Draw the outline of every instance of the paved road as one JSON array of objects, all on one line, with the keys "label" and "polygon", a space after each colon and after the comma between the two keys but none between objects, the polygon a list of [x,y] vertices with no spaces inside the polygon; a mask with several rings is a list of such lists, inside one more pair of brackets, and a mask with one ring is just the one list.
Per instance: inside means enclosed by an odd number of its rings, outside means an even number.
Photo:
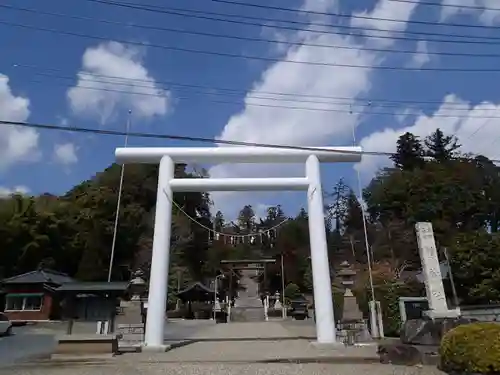
[{"label": "paved road", "polygon": [[0,337],[0,368],[21,361],[48,355],[55,349],[55,342],[54,335],[48,334],[39,334],[35,333],[28,327],[15,327],[13,331],[13,335],[6,337]]},{"label": "paved road", "polygon": [[[65,325],[55,325],[51,329],[46,326],[42,328],[35,326],[15,327],[12,336],[4,337],[0,337],[0,367],[4,367],[12,364],[50,355],[54,351],[56,344],[55,337],[60,334],[65,334]],[[206,328],[214,323],[210,321],[172,321],[165,324],[165,341],[176,341],[189,338],[199,331]],[[88,329],[88,333],[94,333],[95,324],[91,324]],[[141,340],[141,336],[137,339]]]},{"label": "paved road", "polygon": [[187,339],[194,336],[199,332],[216,325],[214,321],[208,320],[180,320],[176,321],[170,321],[166,323],[165,328],[165,340],[172,340]]}]

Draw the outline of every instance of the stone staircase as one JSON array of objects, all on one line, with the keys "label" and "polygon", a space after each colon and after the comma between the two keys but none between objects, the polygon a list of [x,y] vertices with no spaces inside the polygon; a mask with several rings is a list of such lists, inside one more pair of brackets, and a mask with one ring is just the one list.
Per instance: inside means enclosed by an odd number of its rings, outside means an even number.
[{"label": "stone staircase", "polygon": [[265,317],[264,308],[258,292],[258,285],[256,281],[251,278],[251,272],[247,271],[243,271],[240,283],[245,289],[239,292],[239,295],[235,302],[235,306],[231,310],[230,322],[261,322],[265,321]]}]

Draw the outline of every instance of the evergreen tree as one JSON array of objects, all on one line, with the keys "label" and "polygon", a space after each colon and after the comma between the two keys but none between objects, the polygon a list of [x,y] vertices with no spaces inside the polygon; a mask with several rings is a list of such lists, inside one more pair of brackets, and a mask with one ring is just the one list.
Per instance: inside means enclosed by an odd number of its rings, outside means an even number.
[{"label": "evergreen tree", "polygon": [[397,150],[395,154],[390,158],[394,162],[394,166],[402,170],[413,170],[422,167],[424,163],[424,152],[423,147],[418,137],[413,134],[409,132],[407,132],[400,136],[397,142]]},{"label": "evergreen tree", "polygon": [[255,227],[255,213],[251,205],[245,205],[240,211],[239,215],[237,220],[239,229],[247,233],[248,233],[252,232]]},{"label": "evergreen tree", "polygon": [[458,150],[461,146],[455,136],[445,136],[441,129],[437,128],[430,136],[426,137],[424,141],[426,150],[426,156],[430,157],[439,162],[444,162],[453,159],[457,156],[456,150]]},{"label": "evergreen tree", "polygon": [[281,207],[281,205],[276,205],[278,206],[272,206],[268,207],[267,212],[266,219],[262,220],[260,226],[264,229],[272,227],[280,223],[284,220],[285,220],[285,215]]},{"label": "evergreen tree", "polygon": [[214,219],[214,225],[215,231],[220,232],[222,232],[222,228],[223,229],[225,224],[225,220],[223,215],[221,211],[217,211],[217,212]]},{"label": "evergreen tree", "polygon": [[308,215],[307,211],[303,208],[301,208],[298,215],[297,214],[296,220],[308,220]]},{"label": "evergreen tree", "polygon": [[345,183],[342,177],[334,187],[333,192],[328,196],[332,199],[332,203],[327,206],[328,217],[328,221],[333,221],[335,225],[334,226],[334,231],[340,232],[341,224],[346,214],[347,202],[347,196],[349,195],[350,189]]},{"label": "evergreen tree", "polygon": [[350,233],[352,234],[358,231],[363,230],[364,226],[363,225],[363,212],[360,204],[355,194],[351,191],[350,195],[348,196],[346,214],[343,221],[344,229],[345,233]]}]

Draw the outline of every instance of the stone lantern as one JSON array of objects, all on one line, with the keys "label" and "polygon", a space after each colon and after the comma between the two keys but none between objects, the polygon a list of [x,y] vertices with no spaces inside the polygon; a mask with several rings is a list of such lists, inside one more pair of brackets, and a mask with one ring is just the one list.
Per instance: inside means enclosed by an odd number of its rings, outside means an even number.
[{"label": "stone lantern", "polygon": [[353,294],[352,291],[355,281],[356,272],[346,260],[341,265],[341,269],[338,273],[338,275],[344,288],[343,308],[341,322],[342,332],[346,339],[345,343],[348,345],[354,345],[356,342],[369,340],[369,336],[365,322],[364,322],[362,313],[359,308],[356,298]]},{"label": "stone lantern", "polygon": [[274,299],[275,299],[274,308],[274,309],[278,310],[283,308],[283,306],[280,300],[280,293],[277,291],[276,291]]},{"label": "stone lantern", "polygon": [[345,291],[344,296],[352,295],[352,290],[351,292],[352,286],[353,286],[355,281],[356,271],[351,268],[350,264],[346,261],[345,261],[340,264],[341,270],[337,273],[341,280],[341,283],[344,287]]},{"label": "stone lantern", "polygon": [[341,284],[345,287],[344,296],[343,312],[341,322],[344,323],[356,323],[363,320],[362,314],[357,303],[356,297],[353,295],[352,290],[355,281],[356,271],[351,268],[350,264],[345,260],[341,265],[341,269],[338,273],[338,275],[341,279]]},{"label": "stone lantern", "polygon": [[129,283],[129,289],[131,296],[131,301],[141,301],[144,295],[147,288],[147,283],[143,276],[144,276],[144,272],[140,269],[133,272],[133,277]]}]

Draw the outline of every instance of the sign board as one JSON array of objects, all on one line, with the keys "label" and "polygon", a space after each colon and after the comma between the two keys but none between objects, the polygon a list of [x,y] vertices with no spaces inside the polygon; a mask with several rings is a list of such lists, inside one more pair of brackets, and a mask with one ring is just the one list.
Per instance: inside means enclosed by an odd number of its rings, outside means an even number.
[{"label": "sign board", "polygon": [[118,333],[120,333],[124,335],[127,334],[144,334],[144,324],[140,323],[136,324],[119,324],[118,327]]}]

